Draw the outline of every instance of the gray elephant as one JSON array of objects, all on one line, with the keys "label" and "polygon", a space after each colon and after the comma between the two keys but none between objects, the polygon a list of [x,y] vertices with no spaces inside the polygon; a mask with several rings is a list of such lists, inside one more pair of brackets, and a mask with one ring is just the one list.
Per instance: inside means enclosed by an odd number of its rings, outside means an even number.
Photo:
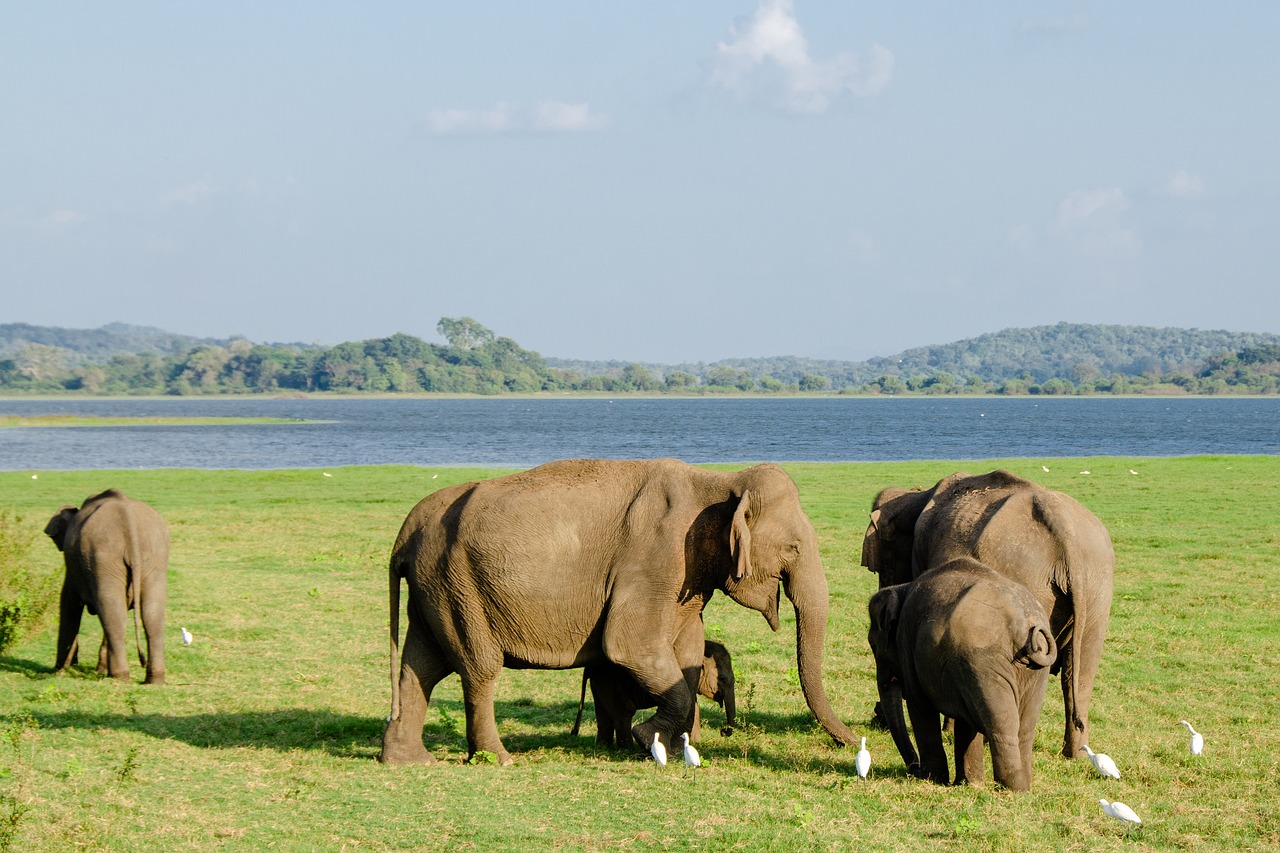
[{"label": "gray elephant", "polygon": [[868,637],[876,663],[877,681],[883,705],[899,704],[904,696],[921,756],[922,772],[915,768],[916,759],[904,729],[891,731],[909,768],[945,785],[948,771],[939,714],[954,719],[955,784],[983,782],[983,740],[990,744],[995,781],[1014,791],[1030,791],[1032,779],[1032,746],[1051,666],[1058,654],[1047,614],[1029,590],[968,556],[935,567],[910,583],[883,587],[869,601],[870,627]]},{"label": "gray elephant", "polygon": [[[1053,672],[1060,672],[1066,717],[1062,755],[1073,759],[1089,738],[1088,719],[1091,697],[1108,625],[1114,578],[1114,552],[1108,530],[1095,515],[1068,495],[1047,489],[1002,469],[983,475],[952,474],[924,492],[892,487],[882,490],[873,501],[870,524],[863,539],[862,564],[878,574],[881,587],[905,582],[955,558],[969,555],[1030,590],[1046,611],[1060,651]],[[901,725],[901,705],[892,708],[880,706],[891,728]]]},{"label": "gray elephant", "polygon": [[[98,671],[123,680],[130,678],[125,643],[129,610],[134,610],[135,640],[148,685],[165,683],[164,631],[169,543],[167,523],[153,508],[112,488],[86,499],[81,507],[63,506],[44,529],[64,556],[65,574],[60,601],[60,620],[55,671],[77,663],[79,629],[84,609],[99,617],[105,635],[99,650]],[[147,654],[142,651],[138,625],[139,613],[146,634]]]},{"label": "gray elephant", "polygon": [[[584,710],[587,685],[590,680],[597,727],[597,743],[601,745],[623,747],[632,741],[631,732],[632,719],[637,710],[656,706],[658,699],[643,692],[625,670],[615,664],[607,663],[584,667],[579,708],[571,734],[578,735]],[[736,723],[735,679],[730,654],[724,645],[706,639],[697,693],[714,701],[726,710],[727,724],[722,733],[729,734]],[[700,713],[695,700],[694,720],[690,732],[692,741],[700,740]]]},{"label": "gray elephant", "polygon": [[[845,746],[857,741],[831,708],[822,683],[822,659],[828,613],[828,586],[813,527],[802,509],[794,482],[780,467],[765,464],[737,472],[705,470],[671,459],[635,461],[566,460],[499,478],[448,487],[424,498],[408,515],[395,542],[389,567],[392,707],[379,759],[387,763],[433,763],[421,735],[432,688],[444,677],[457,671],[462,681],[469,755],[490,751],[502,765],[511,762],[494,720],[494,693],[502,667],[561,669],[614,662],[658,701],[656,714],[631,728],[638,743],[651,744],[656,734],[670,750],[693,723],[695,693],[705,648],[701,611],[717,589],[760,614],[777,631],[780,588],[796,608],[798,676],[807,704],[828,733]],[[400,579],[409,587],[408,626],[397,680]]]}]

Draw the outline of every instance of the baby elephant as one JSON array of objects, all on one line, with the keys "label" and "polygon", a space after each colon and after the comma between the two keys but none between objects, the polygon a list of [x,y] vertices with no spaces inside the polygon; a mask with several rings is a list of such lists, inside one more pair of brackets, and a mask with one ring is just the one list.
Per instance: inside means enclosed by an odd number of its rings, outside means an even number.
[{"label": "baby elephant", "polygon": [[920,773],[900,708],[904,696],[926,776],[939,783],[947,783],[948,767],[941,735],[940,714],[954,718],[956,783],[979,784],[983,779],[983,742],[989,740],[995,781],[1014,791],[1031,789],[1034,732],[1045,695],[1050,666],[1058,655],[1047,615],[1030,591],[968,556],[941,565],[909,583],[885,587],[869,600],[870,628],[868,638],[874,654],[881,700],[896,745],[912,772]]},{"label": "baby elephant", "polygon": [[[98,671],[126,681],[130,677],[125,647],[129,609],[134,609],[134,627],[140,662],[146,668],[146,684],[164,684],[165,678],[164,631],[169,533],[164,519],[148,505],[112,489],[87,498],[81,507],[63,506],[44,529],[64,556],[65,573],[60,602],[60,620],[55,671],[77,662],[79,628],[84,608],[99,618],[105,633],[98,660]],[[147,654],[143,656],[138,627],[139,612],[147,640]]]},{"label": "baby elephant", "polygon": [[[632,741],[631,724],[636,710],[657,706],[656,699],[648,695],[625,670],[613,664],[606,664],[584,667],[579,710],[570,734],[578,735],[583,714],[587,682],[590,680],[597,725],[597,743],[601,745],[623,747]],[[735,724],[735,679],[729,652],[721,643],[705,640],[704,657],[697,693],[720,704],[726,710],[727,724],[722,733],[728,735]],[[700,717],[696,703],[691,740],[700,740]]]}]

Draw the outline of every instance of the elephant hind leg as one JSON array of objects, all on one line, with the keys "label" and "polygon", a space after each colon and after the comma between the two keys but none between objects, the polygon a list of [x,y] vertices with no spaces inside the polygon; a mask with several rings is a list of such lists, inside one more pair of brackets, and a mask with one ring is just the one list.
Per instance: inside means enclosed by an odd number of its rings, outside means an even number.
[{"label": "elephant hind leg", "polygon": [[434,641],[423,637],[416,625],[411,621],[403,647],[399,688],[401,700],[401,712],[399,718],[390,720],[384,732],[382,749],[378,757],[379,762],[389,764],[433,764],[437,759],[424,747],[422,735],[431,692],[436,684],[454,671]]},{"label": "elephant hind leg", "polygon": [[501,664],[491,669],[487,667],[478,672],[461,672],[464,698],[469,758],[473,757],[479,752],[491,752],[501,766],[513,764],[513,759],[502,743],[496,725],[494,700],[501,669]]}]

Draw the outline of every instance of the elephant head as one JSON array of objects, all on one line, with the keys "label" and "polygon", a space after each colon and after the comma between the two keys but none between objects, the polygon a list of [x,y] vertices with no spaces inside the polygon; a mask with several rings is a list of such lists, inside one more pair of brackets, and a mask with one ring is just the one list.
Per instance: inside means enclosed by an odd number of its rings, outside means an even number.
[{"label": "elephant head", "polygon": [[934,493],[933,489],[922,491],[888,486],[879,492],[873,501],[869,525],[864,535],[861,564],[878,575],[880,588],[911,581],[913,572],[912,565],[915,525]]},{"label": "elephant head", "polygon": [[716,641],[706,640],[705,645],[706,652],[699,683],[698,693],[712,699],[725,709],[728,729],[736,726],[735,678],[730,655],[726,647]]},{"label": "elephant head", "polygon": [[60,552],[64,551],[66,536],[71,524],[75,519],[79,511],[77,507],[70,505],[64,505],[49,521],[44,531],[51,539]]},{"label": "elephant head", "polygon": [[899,617],[911,585],[904,583],[885,587],[874,593],[868,604],[869,620],[868,642],[873,652],[880,703],[880,708],[895,744],[910,772],[917,776],[922,772],[919,758],[909,736],[903,710],[902,673],[898,647]]},{"label": "elephant head", "polygon": [[822,660],[830,597],[824,568],[821,562],[816,534],[801,506],[796,485],[777,465],[763,464],[738,473],[729,506],[721,518],[732,515],[727,530],[721,529],[728,542],[729,565],[720,586],[736,602],[761,612],[773,631],[778,629],[779,589],[784,591],[794,607],[797,619],[797,665],[801,687],[808,705],[826,731],[843,746],[858,743],[852,731],[837,717],[827,698],[822,681]]}]

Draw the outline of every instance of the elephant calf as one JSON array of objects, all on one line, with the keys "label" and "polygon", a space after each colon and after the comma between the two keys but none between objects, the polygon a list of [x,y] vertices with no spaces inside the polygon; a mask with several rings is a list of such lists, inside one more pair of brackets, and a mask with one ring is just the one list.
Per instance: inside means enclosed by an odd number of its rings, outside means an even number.
[{"label": "elephant calf", "polygon": [[904,696],[923,763],[923,775],[945,785],[948,776],[939,713],[954,718],[956,784],[982,782],[984,736],[990,743],[995,781],[1014,791],[1031,790],[1034,733],[1057,649],[1047,614],[1030,591],[974,559],[965,556],[926,572],[913,582],[885,587],[869,599],[870,628],[868,638],[874,654],[882,707],[888,711],[890,732],[909,768],[919,771],[900,707]]},{"label": "elephant calf", "polygon": [[[169,534],[165,521],[153,508],[113,488],[86,499],[81,507],[64,506],[53,516],[44,531],[64,555],[65,573],[60,602],[60,620],[55,670],[63,669],[77,662],[79,629],[84,609],[99,617],[105,635],[99,650],[98,671],[126,681],[129,677],[125,640],[128,611],[132,609],[140,663],[146,668],[146,684],[163,684],[165,680],[164,632]],[[138,624],[139,611],[147,642],[147,654],[142,653]]]},{"label": "elephant calf", "polygon": [[[570,734],[578,735],[584,709],[587,684],[590,680],[597,725],[597,743],[604,746],[623,747],[632,741],[631,726],[635,711],[656,706],[659,700],[649,694],[622,668],[614,664],[606,663],[584,666],[579,709]],[[727,722],[726,733],[734,727],[736,719],[735,679],[730,656],[726,646],[707,639],[697,693],[720,704],[726,710]],[[700,740],[700,714],[695,703],[694,721],[691,732],[691,740]]]}]

